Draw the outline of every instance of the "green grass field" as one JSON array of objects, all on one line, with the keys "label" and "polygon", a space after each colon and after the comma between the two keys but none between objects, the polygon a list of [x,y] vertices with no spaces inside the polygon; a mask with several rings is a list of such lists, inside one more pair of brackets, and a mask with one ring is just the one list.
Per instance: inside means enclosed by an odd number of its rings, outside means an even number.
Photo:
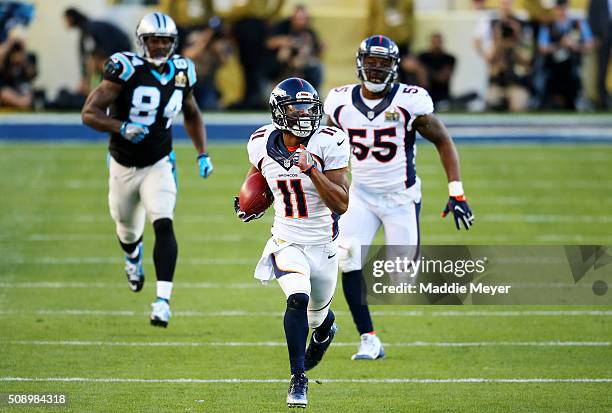
[{"label": "green grass field", "polygon": [[[130,293],[123,272],[122,258],[108,211],[104,144],[23,144],[0,144],[0,344],[4,356],[0,358],[0,392],[67,392],[70,405],[44,411],[104,412],[283,412],[289,371],[282,324],[284,297],[277,285],[261,286],[252,277],[252,271],[269,233],[270,216],[246,225],[235,218],[231,202],[248,168],[245,148],[235,145],[211,145],[215,174],[206,182],[197,176],[193,149],[185,144],[178,145],[179,191],[175,228],[180,247],[172,306],[174,314],[168,329],[152,328],[148,323],[149,308],[155,294],[151,228],[145,232],[147,282],[141,294]],[[350,361],[359,340],[340,290],[334,304],[341,330],[322,364],[310,373],[309,412],[608,412],[612,410],[612,307],[374,307],[375,326],[386,345],[387,359],[375,362]],[[420,144],[417,169],[423,181],[422,240],[424,244],[612,244],[612,145],[460,145],[466,192],[476,216],[476,226],[468,233],[457,233],[451,220],[439,218],[446,199],[445,177],[432,145]],[[41,411],[37,408],[0,406],[0,411]]]}]

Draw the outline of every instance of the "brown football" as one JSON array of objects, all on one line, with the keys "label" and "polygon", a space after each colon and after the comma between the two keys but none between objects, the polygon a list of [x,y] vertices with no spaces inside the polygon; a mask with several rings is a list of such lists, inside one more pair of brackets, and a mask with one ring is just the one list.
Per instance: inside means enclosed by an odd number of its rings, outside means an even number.
[{"label": "brown football", "polygon": [[239,201],[240,209],[248,215],[253,214],[258,214],[266,210],[273,203],[273,195],[269,188],[266,180],[260,172],[257,172],[248,176],[241,187],[239,195]]}]

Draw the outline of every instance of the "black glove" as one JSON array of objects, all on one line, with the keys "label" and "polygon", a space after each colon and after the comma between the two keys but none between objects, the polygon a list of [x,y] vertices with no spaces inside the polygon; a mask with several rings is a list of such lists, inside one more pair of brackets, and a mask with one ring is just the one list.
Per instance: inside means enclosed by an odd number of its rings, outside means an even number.
[{"label": "black glove", "polygon": [[450,196],[447,204],[442,214],[443,218],[447,216],[451,211],[453,214],[455,223],[457,230],[461,230],[460,223],[461,221],[467,231],[473,225],[474,221],[474,216],[464,196]]}]

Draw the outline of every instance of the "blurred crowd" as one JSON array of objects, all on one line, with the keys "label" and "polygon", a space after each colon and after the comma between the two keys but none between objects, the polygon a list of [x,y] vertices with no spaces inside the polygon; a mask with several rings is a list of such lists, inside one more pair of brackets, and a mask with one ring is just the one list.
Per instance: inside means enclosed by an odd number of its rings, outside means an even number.
[{"label": "blurred crowd", "polygon": [[[446,48],[442,33],[430,33],[428,48],[415,52],[411,47],[415,34],[414,0],[369,0],[365,36],[380,33],[397,41],[401,54],[399,81],[424,87],[430,92],[438,110],[466,110],[474,100],[484,100],[488,110],[521,111],[536,109],[588,109],[589,105],[605,111],[610,105],[606,84],[612,39],[612,0],[590,0],[585,19],[577,18],[568,13],[568,0],[533,1],[523,0],[519,6],[527,11],[527,16],[518,15],[512,0],[500,0],[498,9],[485,9],[485,0],[472,0],[481,17],[474,31],[474,48],[488,68],[488,86],[485,97],[474,92],[458,96],[451,95],[451,85],[458,57]],[[198,82],[194,93],[201,110],[267,108],[267,96],[272,85],[289,76],[306,78],[316,89],[322,85],[324,74],[322,58],[326,45],[312,25],[308,9],[305,5],[296,5],[286,19],[279,16],[285,0],[247,0],[236,2],[229,9],[215,10],[213,0],[159,0],[157,8],[174,19],[179,29],[179,52],[193,60],[197,68]],[[130,37],[112,22],[91,19],[83,12],[74,8],[64,10],[65,28],[79,33],[79,81],[69,89],[63,89],[51,100],[32,86],[37,74],[36,57],[28,51],[23,32],[34,17],[34,6],[19,1],[2,1],[0,5],[0,106],[18,108],[80,109],[90,91],[101,81],[104,62],[113,53],[132,49]],[[230,105],[223,106],[219,88],[218,74],[232,59],[240,63],[242,74],[242,96]],[[597,60],[597,101],[586,103],[581,82],[582,55],[595,49]]]}]

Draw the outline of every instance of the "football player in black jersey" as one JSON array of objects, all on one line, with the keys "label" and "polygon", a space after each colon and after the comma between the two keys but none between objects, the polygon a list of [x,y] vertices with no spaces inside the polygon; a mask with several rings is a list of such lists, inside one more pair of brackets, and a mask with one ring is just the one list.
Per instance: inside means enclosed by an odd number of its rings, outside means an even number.
[{"label": "football player in black jersey", "polygon": [[151,325],[166,327],[170,317],[169,303],[177,255],[177,245],[173,228],[173,219],[177,188],[171,126],[174,118],[182,109],[184,117],[184,126],[196,149],[200,176],[206,178],[213,172],[213,166],[206,150],[206,135],[201,115],[193,95],[196,73],[194,65],[190,60],[174,53],[178,40],[176,25],[170,17],[161,13],[149,13],[139,23],[136,30],[139,53],[122,52],[113,54],[105,64],[103,82],[89,95],[82,112],[83,123],[95,129],[110,133],[109,153],[109,205],[120,244],[126,255],[125,268],[130,288],[135,292],[141,291],[144,281],[142,239],[146,216],[153,223],[155,238],[153,256],[157,278],[157,300],[152,304]]}]

